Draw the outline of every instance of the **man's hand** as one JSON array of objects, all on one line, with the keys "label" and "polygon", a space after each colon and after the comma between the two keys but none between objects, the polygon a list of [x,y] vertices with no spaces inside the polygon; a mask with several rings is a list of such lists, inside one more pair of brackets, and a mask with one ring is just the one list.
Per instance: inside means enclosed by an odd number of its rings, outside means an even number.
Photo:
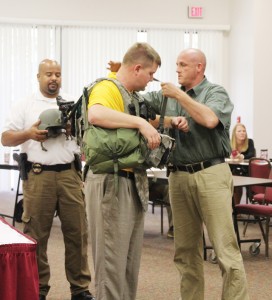
[{"label": "man's hand", "polygon": [[172,127],[180,130],[184,132],[188,132],[189,131],[189,127],[188,122],[185,117],[179,116],[177,117],[173,117],[171,121],[171,123]]},{"label": "man's hand", "polygon": [[111,71],[112,72],[116,72],[120,69],[121,65],[121,63],[119,62],[109,61],[111,62],[108,62],[109,67],[107,69]]},{"label": "man's hand", "polygon": [[171,83],[161,83],[162,92],[164,96],[172,98],[177,99],[177,97],[180,93],[184,93],[180,88]]},{"label": "man's hand", "polygon": [[17,130],[8,130],[2,133],[1,141],[4,147],[5,146],[17,146],[31,139],[38,142],[43,142],[47,139],[47,135],[48,131],[46,130],[39,130],[38,127],[40,125],[41,121],[39,120],[33,124],[29,129],[21,130],[15,131]]},{"label": "man's hand", "polygon": [[47,138],[47,136],[48,130],[39,130],[38,128],[39,124],[40,126],[41,120],[39,120],[33,124],[29,129],[28,131],[29,133],[29,139],[31,139],[38,142],[44,142]]},{"label": "man's hand", "polygon": [[149,148],[152,150],[158,147],[160,147],[159,146],[161,142],[161,137],[157,130],[150,124],[146,121],[143,119],[144,122],[142,124],[139,129],[141,133],[147,140],[148,144],[148,148]]}]

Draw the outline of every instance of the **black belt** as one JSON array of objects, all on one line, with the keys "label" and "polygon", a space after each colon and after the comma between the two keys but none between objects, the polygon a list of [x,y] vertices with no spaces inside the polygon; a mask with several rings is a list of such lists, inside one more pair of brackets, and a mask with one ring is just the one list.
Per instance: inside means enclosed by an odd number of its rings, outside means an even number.
[{"label": "black belt", "polygon": [[174,170],[183,171],[191,173],[191,174],[202,170],[218,164],[226,162],[224,158],[217,158],[215,159],[207,160],[202,162],[191,164],[180,165],[174,166]]},{"label": "black belt", "polygon": [[59,172],[71,169],[72,167],[72,163],[63,164],[47,165],[43,165],[39,163],[36,163],[28,162],[30,168],[28,168],[34,172],[32,173],[39,174],[43,171],[50,171]]},{"label": "black belt", "polygon": [[[135,177],[133,172],[126,171],[122,170],[119,170],[117,173],[118,176],[126,178],[131,180],[135,180]],[[114,172],[113,172],[109,174],[114,174]]]}]

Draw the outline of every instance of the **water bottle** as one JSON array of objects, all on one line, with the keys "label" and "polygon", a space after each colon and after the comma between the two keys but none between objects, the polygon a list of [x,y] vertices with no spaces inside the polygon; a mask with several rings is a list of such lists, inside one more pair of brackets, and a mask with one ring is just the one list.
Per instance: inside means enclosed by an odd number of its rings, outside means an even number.
[{"label": "water bottle", "polygon": [[260,154],[260,158],[268,159],[268,149],[261,149]]}]

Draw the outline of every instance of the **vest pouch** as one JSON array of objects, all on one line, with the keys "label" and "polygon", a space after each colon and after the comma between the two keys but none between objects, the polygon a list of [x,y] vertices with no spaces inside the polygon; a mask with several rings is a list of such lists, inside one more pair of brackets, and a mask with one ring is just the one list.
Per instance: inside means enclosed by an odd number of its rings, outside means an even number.
[{"label": "vest pouch", "polygon": [[85,155],[86,163],[95,174],[104,173],[110,173],[115,171],[114,167],[114,163],[118,164],[118,170],[126,168],[137,168],[141,167],[144,161],[144,158],[139,147],[140,139],[140,135],[138,130],[134,129],[121,128],[115,129],[107,129],[91,125],[84,133],[82,147]]},{"label": "vest pouch", "polygon": [[144,158],[145,158],[145,162],[146,168],[150,168],[153,167],[162,169],[163,168],[168,165],[169,160],[172,152],[175,146],[175,140],[169,136],[164,134],[160,134],[161,138],[161,142],[159,146],[155,149],[151,150],[147,146],[146,140],[141,136],[141,140],[140,144],[141,152]]}]

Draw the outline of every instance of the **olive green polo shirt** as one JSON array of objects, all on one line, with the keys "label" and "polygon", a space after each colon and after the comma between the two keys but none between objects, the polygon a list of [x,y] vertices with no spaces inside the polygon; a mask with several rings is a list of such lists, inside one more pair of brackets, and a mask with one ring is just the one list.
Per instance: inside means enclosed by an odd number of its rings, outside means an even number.
[{"label": "olive green polo shirt", "polygon": [[[217,116],[219,120],[219,123],[216,128],[212,129],[207,128],[195,122],[190,116],[175,99],[168,98],[165,116],[185,116],[189,125],[189,132],[185,133],[177,129],[173,130],[173,136],[176,141],[176,146],[173,152],[172,163],[176,165],[194,163],[215,158],[222,158],[230,156],[231,150],[229,135],[229,131],[231,120],[231,114],[233,110],[233,105],[225,89],[219,85],[210,83],[205,77],[202,82],[187,92],[187,94],[197,102],[207,105]],[[157,92],[151,92],[144,95],[145,100],[149,102],[151,106],[155,109],[156,113],[160,114],[164,98],[161,91]]]}]

